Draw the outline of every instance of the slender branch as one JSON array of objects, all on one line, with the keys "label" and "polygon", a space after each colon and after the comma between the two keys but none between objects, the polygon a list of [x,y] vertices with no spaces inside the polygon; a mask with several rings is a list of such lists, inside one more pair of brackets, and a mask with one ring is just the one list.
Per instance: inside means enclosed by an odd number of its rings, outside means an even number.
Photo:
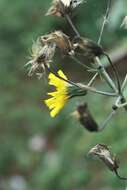
[{"label": "slender branch", "polygon": [[116,77],[118,89],[119,94],[122,95],[121,84],[120,82],[118,70],[116,66],[115,67],[111,60],[109,56],[105,51],[104,54],[107,58],[111,66]]},{"label": "slender branch", "polygon": [[80,35],[78,31],[72,21],[69,15],[67,13],[65,16],[67,20],[74,32],[79,39],[80,37]]},{"label": "slender branch", "polygon": [[122,180],[127,180],[127,177],[121,177],[118,172],[119,171],[115,170],[115,173],[118,178]]},{"label": "slender branch", "polygon": [[116,111],[114,109],[108,116],[105,120],[101,126],[99,131],[100,131],[104,130],[108,123],[116,113]]},{"label": "slender branch", "polygon": [[64,78],[58,75],[58,73],[54,71],[45,64],[45,67],[49,73],[51,72],[52,73],[57,77],[62,80],[70,84],[71,85],[73,85],[83,90],[87,90],[97,94],[99,94],[107,96],[116,97],[117,95],[117,93],[113,93],[100,91],[95,88],[91,87],[88,86],[80,83],[75,83],[72,81]]},{"label": "slender branch", "polygon": [[122,89],[123,91],[127,83],[127,73],[125,77],[125,78],[122,84]]},{"label": "slender branch", "polygon": [[108,19],[111,5],[111,0],[108,0],[106,11],[102,25],[101,30],[99,35],[98,44],[101,44],[101,42],[104,30],[106,24]]},{"label": "slender branch", "polygon": [[113,97],[117,97],[119,95],[116,93],[112,93],[108,92],[100,91],[95,88],[91,87],[90,86],[78,83],[78,85],[81,89],[85,89],[92,92],[99,94]]},{"label": "slender branch", "polygon": [[93,71],[97,71],[98,70],[94,69],[93,68],[88,66],[84,64],[79,60],[75,57],[74,56],[70,56],[71,58],[72,59],[77,63],[82,66],[86,69]]},{"label": "slender branch", "polygon": [[98,75],[98,73],[96,73],[92,78],[87,85],[87,86],[91,86],[95,80]]},{"label": "slender branch", "polygon": [[98,69],[101,74],[109,86],[116,92],[118,92],[117,88],[112,80],[109,75],[106,71],[102,64],[101,63],[99,58],[97,56],[95,59],[96,65],[97,65],[99,69]]}]

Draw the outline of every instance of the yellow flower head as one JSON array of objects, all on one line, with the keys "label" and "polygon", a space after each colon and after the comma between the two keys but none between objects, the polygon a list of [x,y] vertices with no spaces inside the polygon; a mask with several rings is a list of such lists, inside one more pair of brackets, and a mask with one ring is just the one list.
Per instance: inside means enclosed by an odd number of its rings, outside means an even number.
[{"label": "yellow flower head", "polygon": [[[56,87],[56,91],[49,93],[47,94],[51,96],[51,98],[50,98],[46,100],[45,99],[45,104],[48,106],[51,111],[50,113],[51,117],[55,117],[60,111],[63,108],[69,97],[68,90],[69,84],[63,80],[58,78],[54,74],[50,73],[48,79],[49,77],[49,84],[54,86]],[[67,79],[67,78],[61,70],[59,70],[58,73],[59,76],[65,79]]]}]

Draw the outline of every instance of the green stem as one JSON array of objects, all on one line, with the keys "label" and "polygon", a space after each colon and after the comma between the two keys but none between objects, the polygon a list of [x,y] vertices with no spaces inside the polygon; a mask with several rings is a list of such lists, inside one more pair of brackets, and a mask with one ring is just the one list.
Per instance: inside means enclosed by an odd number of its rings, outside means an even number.
[{"label": "green stem", "polygon": [[72,60],[76,61],[75,62],[83,67],[88,70],[92,70],[95,71],[95,69],[93,69],[93,68],[88,66],[84,64],[79,60],[75,57],[74,56],[70,56]]},{"label": "green stem", "polygon": [[102,39],[102,37],[104,30],[106,24],[108,19],[111,5],[111,0],[108,0],[107,8],[106,9],[106,13],[104,17],[104,20],[102,24],[101,30],[99,35],[98,44],[100,44]]},{"label": "green stem", "polygon": [[119,95],[116,93],[112,93],[108,92],[100,91],[95,88],[91,87],[90,86],[79,83],[77,83],[79,87],[79,88],[90,91],[91,92],[92,92],[102,95],[114,97],[117,97]]},{"label": "green stem", "polygon": [[95,62],[98,68],[98,70],[101,74],[102,76],[110,87],[117,93],[118,93],[118,90],[113,81],[109,75],[106,71],[102,64],[101,63],[99,58],[97,56],[95,59]]},{"label": "green stem", "polygon": [[67,13],[65,16],[68,22],[75,33],[78,38],[80,38],[80,35],[78,31],[72,21],[69,15]]},{"label": "green stem", "polygon": [[66,82],[71,85],[75,85],[73,86],[80,88],[81,90],[90,91],[94,93],[103,95],[107,96],[116,97],[117,95],[117,93],[113,93],[100,91],[95,88],[91,87],[90,86],[79,83],[76,83],[70,80],[64,78],[60,76],[59,76],[57,72],[52,70],[51,68],[47,67],[46,63],[45,66],[45,67],[49,73],[51,72],[52,73],[57,77],[62,80]]},{"label": "green stem", "polygon": [[100,131],[104,130],[107,125],[114,115],[115,115],[116,111],[114,109],[108,116],[105,120],[101,126],[99,130]]},{"label": "green stem", "polygon": [[127,73],[125,77],[125,78],[122,84],[122,90],[124,90],[125,86],[126,88],[127,80]]},{"label": "green stem", "polygon": [[98,75],[98,73],[96,73],[92,78],[87,85],[90,86],[92,85]]}]

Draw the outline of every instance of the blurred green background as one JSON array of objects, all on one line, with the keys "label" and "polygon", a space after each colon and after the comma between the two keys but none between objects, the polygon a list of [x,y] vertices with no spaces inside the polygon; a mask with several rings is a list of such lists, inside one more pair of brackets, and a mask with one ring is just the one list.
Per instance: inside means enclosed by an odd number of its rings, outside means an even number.
[{"label": "blurred green background", "polygon": [[[48,109],[43,103],[43,99],[45,99],[48,88],[46,79],[38,80],[34,75],[32,78],[28,77],[26,68],[24,66],[28,60],[29,52],[33,41],[39,36],[57,29],[61,29],[68,34],[73,35],[72,31],[64,19],[52,17],[45,17],[44,15],[49,7],[51,0],[44,1],[40,0],[24,0],[20,1],[16,0],[0,0],[0,60],[1,64],[0,75],[0,89],[1,93],[0,104],[0,190],[92,190],[122,190],[126,188],[126,183],[118,180],[102,163],[97,160],[92,160],[87,154],[90,149],[98,143],[104,143],[110,146],[113,151],[118,154],[121,161],[120,171],[121,175],[127,176],[127,119],[126,114],[123,109],[117,114],[102,133],[89,133],[70,115],[75,109],[78,102],[83,102],[88,101],[91,110],[100,124],[111,109],[112,99],[107,98],[91,94],[87,97],[75,99],[69,102],[58,116],[54,119],[50,118]],[[73,19],[81,34],[93,39],[97,41],[105,10],[107,0],[89,0],[75,11]],[[110,17],[110,21],[105,30],[102,43],[106,49],[113,50],[118,47],[125,47],[127,40],[127,31],[120,28],[121,23],[125,15],[127,15],[127,4],[126,0],[114,0]],[[83,74],[82,69],[64,59],[57,58],[61,68],[70,76],[75,80],[87,80]],[[122,61],[118,64],[121,71],[123,66]],[[124,72],[127,69],[124,64]]]}]

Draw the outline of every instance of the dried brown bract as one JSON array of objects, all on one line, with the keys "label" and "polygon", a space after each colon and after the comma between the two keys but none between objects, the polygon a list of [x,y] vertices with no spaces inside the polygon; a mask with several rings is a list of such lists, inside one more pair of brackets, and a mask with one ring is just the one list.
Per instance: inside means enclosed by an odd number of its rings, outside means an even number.
[{"label": "dried brown bract", "polygon": [[63,54],[72,54],[74,53],[73,48],[73,47],[70,40],[68,36],[61,31],[56,31],[54,32],[53,32],[49,34],[42,36],[41,37],[41,42],[45,44],[49,44],[49,43],[53,44],[52,43],[56,44],[56,45],[60,50],[62,53]]},{"label": "dried brown bract", "polygon": [[97,132],[98,130],[98,126],[92,115],[89,110],[88,106],[85,102],[84,104],[82,104],[77,107],[77,112],[76,110],[77,116],[77,117],[81,125],[89,131],[92,132]]},{"label": "dried brown bract", "polygon": [[91,40],[86,38],[80,37],[82,38],[78,38],[74,40],[73,45],[75,49],[75,51],[81,53],[81,54],[89,59],[93,59],[97,56],[99,56],[103,55],[103,51],[101,47],[101,46],[98,45],[98,44]]},{"label": "dried brown bract", "polygon": [[92,148],[89,152],[89,154],[91,154],[99,157],[99,160],[100,158],[111,171],[115,171],[119,168],[119,164],[116,158],[117,157],[112,154],[107,146],[103,144],[97,144],[96,146]]},{"label": "dried brown bract", "polygon": [[45,66],[46,64],[49,68],[49,66],[52,61],[53,57],[55,53],[56,46],[55,43],[41,44],[43,43],[39,40],[41,39],[37,39],[37,41],[33,43],[32,50],[30,60],[26,65],[26,66],[30,66],[29,73],[28,73],[30,77],[35,71],[38,75],[39,73],[41,78],[41,74],[45,71]]},{"label": "dried brown bract", "polygon": [[59,17],[63,16],[63,18],[66,14],[70,14],[74,8],[75,8],[80,5],[83,1],[84,0],[53,0],[52,3],[51,7],[49,9],[46,14],[47,15],[57,16]]},{"label": "dried brown bract", "polygon": [[59,1],[60,0],[53,0],[52,4],[48,11],[47,10],[46,16],[50,15],[55,16],[61,17],[63,15]]}]

